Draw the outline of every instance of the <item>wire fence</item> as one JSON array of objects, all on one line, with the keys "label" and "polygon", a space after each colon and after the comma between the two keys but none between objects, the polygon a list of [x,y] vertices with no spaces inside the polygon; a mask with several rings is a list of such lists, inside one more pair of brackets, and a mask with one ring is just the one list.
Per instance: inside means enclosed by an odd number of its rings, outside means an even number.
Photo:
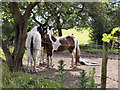
[{"label": "wire fence", "polygon": [[[86,58],[102,58],[103,54],[103,45],[99,45],[95,43],[94,44],[90,44],[80,45],[69,45],[72,46],[79,46],[80,48],[80,53],[81,57]],[[108,45],[108,49],[109,47],[108,52],[108,59],[113,60],[120,60],[120,48],[119,44],[120,46],[120,42],[118,45],[114,45],[112,49],[112,45]],[[40,42],[41,42],[45,44],[46,45],[53,45],[52,43],[41,41],[37,41]],[[12,52],[14,48],[13,49],[13,45],[8,45],[10,46],[9,50],[10,48],[10,52]],[[60,45],[63,47],[65,46],[69,46],[65,44]],[[41,49],[33,48],[33,50],[39,50]],[[26,49],[30,49],[30,47],[25,47]],[[54,45],[59,45],[56,43],[53,44]],[[68,50],[67,53],[69,53]]]},{"label": "wire fence", "polygon": [[[89,44],[85,44],[87,45],[69,45],[71,46],[79,46],[80,47],[80,51],[81,55],[80,53],[81,57],[85,58],[83,57],[90,58],[102,58],[103,54],[103,45]],[[120,46],[114,46],[112,49],[112,46],[108,45],[108,59],[113,60],[120,60],[120,55],[119,57],[120,53]],[[54,43],[52,43],[40,41],[43,43],[47,45],[59,45],[56,43],[52,44]],[[63,47],[68,46],[68,45],[64,44],[62,45],[58,44]],[[33,48],[33,50],[39,50],[41,49]],[[30,49],[30,47],[26,47],[26,49]]]}]

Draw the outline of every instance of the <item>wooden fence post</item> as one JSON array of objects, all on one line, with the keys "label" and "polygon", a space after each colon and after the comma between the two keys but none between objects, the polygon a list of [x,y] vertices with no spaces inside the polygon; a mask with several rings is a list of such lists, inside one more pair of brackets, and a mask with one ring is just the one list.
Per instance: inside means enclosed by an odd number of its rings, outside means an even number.
[{"label": "wooden fence post", "polygon": [[[120,40],[119,42],[120,38],[120,29],[119,27],[118,39],[119,43],[118,41],[118,80],[120,80]],[[118,83],[118,89],[120,89],[120,83]]]},{"label": "wooden fence post", "polygon": [[101,76],[101,88],[103,88],[105,90],[106,86],[106,81],[107,71],[107,67],[108,53],[108,43],[107,42],[103,42],[103,52],[102,63]]}]

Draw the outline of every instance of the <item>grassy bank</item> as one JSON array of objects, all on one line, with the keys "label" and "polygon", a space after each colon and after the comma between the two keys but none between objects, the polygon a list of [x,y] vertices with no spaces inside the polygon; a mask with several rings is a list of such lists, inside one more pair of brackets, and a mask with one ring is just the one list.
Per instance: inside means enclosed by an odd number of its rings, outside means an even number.
[{"label": "grassy bank", "polygon": [[60,88],[60,85],[58,83],[48,79],[46,79],[42,77],[35,75],[30,74],[22,72],[23,71],[15,72],[11,72],[7,64],[0,62],[1,65],[2,63],[2,88]]}]

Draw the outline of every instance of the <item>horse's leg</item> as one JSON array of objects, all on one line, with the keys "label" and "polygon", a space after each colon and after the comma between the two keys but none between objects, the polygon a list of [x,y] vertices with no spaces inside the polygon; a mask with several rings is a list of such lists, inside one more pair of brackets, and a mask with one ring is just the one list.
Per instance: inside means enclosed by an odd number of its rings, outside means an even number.
[{"label": "horse's leg", "polygon": [[[32,56],[29,49],[27,51],[28,56],[28,60],[27,65],[28,72],[30,72],[31,68],[30,69],[29,63],[32,62]],[[32,68],[32,65],[31,66]]]},{"label": "horse's leg", "polygon": [[72,57],[70,68],[74,68],[74,61],[75,57],[74,59],[74,55],[75,54],[71,53]]},{"label": "horse's leg", "polygon": [[30,56],[29,55],[28,60],[27,67],[29,73],[31,69],[29,64],[32,60],[32,57]]},{"label": "horse's leg", "polygon": [[28,58],[27,63],[27,69],[29,72],[29,66],[30,58],[30,54],[28,50],[27,51]]},{"label": "horse's leg", "polygon": [[38,59],[39,63],[38,61],[39,65],[39,66],[43,63],[42,60],[42,51],[41,49],[38,56],[39,60]]},{"label": "horse's leg", "polygon": [[47,60],[46,62],[47,58],[47,55],[45,51],[44,50],[43,55],[44,64],[47,64]]},{"label": "horse's leg", "polygon": [[34,61],[34,66],[35,72],[38,72],[36,68],[36,64],[37,58],[39,54],[39,50],[35,50],[33,57]]},{"label": "horse's leg", "polygon": [[29,70],[29,62],[30,58],[28,56],[27,68],[28,72]]},{"label": "horse's leg", "polygon": [[44,52],[43,48],[44,50],[43,46],[41,52],[41,57],[43,64],[45,63],[44,60]]},{"label": "horse's leg", "polygon": [[31,59],[30,63],[31,61],[31,69],[30,69],[33,73],[33,69],[32,64],[33,58],[31,57],[30,61]]},{"label": "horse's leg", "polygon": [[79,61],[81,57],[80,54],[79,42],[77,40],[76,47],[76,54],[75,52],[76,59],[76,66],[78,66]]},{"label": "horse's leg", "polygon": [[47,53],[47,68],[49,68],[49,56],[50,56],[48,52]]},{"label": "horse's leg", "polygon": [[53,68],[54,65],[52,61],[53,55],[53,53],[51,53],[50,56],[50,61],[51,59],[50,66]]},{"label": "horse's leg", "polygon": [[47,64],[44,62],[44,53],[43,46],[41,50],[40,49],[40,54],[39,55],[40,61],[39,65],[43,64]]}]

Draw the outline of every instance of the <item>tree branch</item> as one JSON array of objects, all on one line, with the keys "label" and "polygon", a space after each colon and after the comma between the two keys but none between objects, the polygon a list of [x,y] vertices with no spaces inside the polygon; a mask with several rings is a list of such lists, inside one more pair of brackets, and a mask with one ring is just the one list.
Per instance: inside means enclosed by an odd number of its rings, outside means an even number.
[{"label": "tree branch", "polygon": [[31,3],[30,3],[28,7],[27,6],[26,10],[24,14],[24,18],[28,20],[31,14],[33,8],[38,4],[40,3],[38,2],[33,3],[35,4]]},{"label": "tree branch", "polygon": [[2,49],[6,57],[7,56],[11,56],[9,49],[8,49],[6,44],[4,42],[1,36],[0,35],[0,40],[2,44],[0,44],[0,46]]},{"label": "tree branch", "polygon": [[[16,23],[19,23],[21,21],[21,17],[22,17],[21,13],[18,7],[18,3],[16,2],[11,2],[8,4],[8,8],[9,7],[12,14],[13,18]],[[18,19],[18,17],[19,17],[19,18]]]},{"label": "tree branch", "polygon": [[37,23],[40,25],[41,23],[35,18],[36,14],[32,12],[33,14],[33,15],[32,19]]}]

